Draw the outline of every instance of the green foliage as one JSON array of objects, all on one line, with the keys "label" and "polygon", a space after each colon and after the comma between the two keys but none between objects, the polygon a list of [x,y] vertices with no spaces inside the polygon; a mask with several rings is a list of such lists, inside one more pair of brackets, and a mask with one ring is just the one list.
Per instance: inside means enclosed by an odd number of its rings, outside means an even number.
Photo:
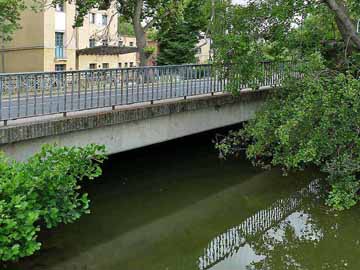
[{"label": "green foliage", "polygon": [[274,166],[281,166],[285,172],[291,170],[302,170],[309,166],[315,165],[320,167],[323,172],[327,174],[327,179],[331,187],[327,204],[338,210],[346,209],[354,205],[359,199],[357,193],[360,186],[357,176],[360,171],[360,81],[349,72],[344,73],[332,71],[325,68],[324,63],[319,54],[313,56],[300,68],[304,78],[298,79],[290,77],[284,84],[282,88],[276,91],[257,114],[255,119],[249,122],[242,131],[233,132],[216,146],[224,156],[235,153],[238,149],[247,146],[247,156],[256,165],[265,168],[270,168]]},{"label": "green foliage", "polygon": [[61,223],[70,223],[80,218],[81,215],[89,213],[89,200],[86,193],[82,193],[80,183],[84,180],[92,180],[101,175],[100,165],[105,158],[103,146],[89,145],[83,148],[44,146],[41,151],[26,162],[17,162],[6,159],[4,155],[0,154],[0,261],[7,261],[14,260],[31,255],[40,248],[41,244],[36,240],[42,224],[51,229]]},{"label": "green foliage", "polygon": [[[294,78],[288,73],[288,79],[276,93],[268,100],[263,108],[251,122],[242,130],[232,132],[220,141],[216,146],[223,156],[234,154],[240,150],[246,148],[247,154],[254,164],[266,168],[279,166],[286,170],[302,170],[309,166],[316,165],[326,174],[330,187],[327,204],[338,210],[347,209],[356,204],[359,199],[358,192],[360,187],[358,175],[360,165],[359,150],[359,133],[360,121],[358,110],[360,109],[359,54],[356,50],[357,45],[350,44],[336,10],[329,8],[330,1],[274,0],[250,0],[246,6],[232,6],[229,0],[216,0],[216,15],[213,21],[212,29],[215,51],[215,61],[221,73],[230,81],[229,88],[233,93],[238,93],[241,84],[255,82],[263,75],[259,62],[265,60],[278,61],[302,59],[303,65],[299,66],[298,74],[304,75],[301,79]],[[344,5],[342,10],[347,18],[354,21],[359,17],[359,0],[341,1]],[[227,68],[223,69],[224,63]]]},{"label": "green foliage", "polygon": [[146,34],[147,34],[147,39],[151,41],[155,41],[157,40],[158,32],[156,29],[152,28],[149,30],[148,30]]},{"label": "green foliage", "polygon": [[144,52],[149,55],[153,54],[156,50],[156,48],[152,46],[149,46],[144,48]]},{"label": "green foliage", "polygon": [[183,5],[176,4],[169,15],[159,23],[159,29],[157,37],[159,44],[159,54],[157,59],[158,65],[169,65],[176,64],[195,63],[196,46],[198,42],[200,33],[206,26],[208,18],[204,12],[203,1],[199,0],[191,0],[193,1],[188,1]]},{"label": "green foliage", "polygon": [[135,36],[135,33],[134,28],[131,22],[126,21],[123,17],[119,17],[118,26],[118,31],[121,36]]}]

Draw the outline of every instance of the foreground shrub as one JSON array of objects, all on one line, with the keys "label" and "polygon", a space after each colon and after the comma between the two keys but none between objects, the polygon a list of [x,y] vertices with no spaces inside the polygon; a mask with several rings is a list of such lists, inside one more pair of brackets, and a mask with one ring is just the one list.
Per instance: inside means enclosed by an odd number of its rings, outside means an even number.
[{"label": "foreground shrub", "polygon": [[0,153],[0,261],[16,260],[23,257],[31,255],[40,248],[41,244],[36,240],[41,227],[53,228],[61,223],[70,223],[80,218],[82,214],[89,213],[89,200],[86,193],[81,193],[81,180],[92,180],[101,175],[102,171],[100,165],[105,159],[105,147],[96,145],[89,145],[83,148],[68,147],[44,146],[40,152],[25,162],[18,162],[7,159],[4,155]]}]

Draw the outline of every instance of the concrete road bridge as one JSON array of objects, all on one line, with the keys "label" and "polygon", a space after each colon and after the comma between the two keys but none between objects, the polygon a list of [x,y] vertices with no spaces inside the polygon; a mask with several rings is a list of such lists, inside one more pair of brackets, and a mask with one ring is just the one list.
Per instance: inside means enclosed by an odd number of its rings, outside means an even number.
[{"label": "concrete road bridge", "polygon": [[41,146],[46,143],[71,146],[82,146],[89,143],[105,144],[109,154],[117,153],[243,122],[252,118],[261,105],[271,89],[280,84],[288,64],[263,63],[263,77],[258,80],[259,90],[251,90],[248,85],[238,85],[240,95],[234,96],[226,91],[229,82],[221,77],[222,72],[211,65],[189,65],[74,71],[39,73],[24,73],[0,74],[0,150],[21,161],[39,150]]}]

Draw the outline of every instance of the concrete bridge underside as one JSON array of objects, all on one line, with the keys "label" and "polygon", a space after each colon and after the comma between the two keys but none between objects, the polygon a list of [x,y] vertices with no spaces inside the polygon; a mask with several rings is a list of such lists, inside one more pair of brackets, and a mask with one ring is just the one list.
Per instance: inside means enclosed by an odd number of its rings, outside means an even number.
[{"label": "concrete bridge underside", "polygon": [[123,107],[117,110],[101,111],[90,111],[76,115],[35,121],[26,121],[0,128],[0,151],[4,151],[8,155],[18,160],[24,160],[39,150],[43,144],[56,144],[60,146],[83,146],[90,143],[105,144],[109,155],[146,146],[171,140],[210,130],[243,122],[251,119],[262,104],[270,90],[250,91],[242,91],[240,95],[235,97],[229,94],[221,94],[213,96],[204,96],[183,100],[177,100],[148,105],[142,105]]}]

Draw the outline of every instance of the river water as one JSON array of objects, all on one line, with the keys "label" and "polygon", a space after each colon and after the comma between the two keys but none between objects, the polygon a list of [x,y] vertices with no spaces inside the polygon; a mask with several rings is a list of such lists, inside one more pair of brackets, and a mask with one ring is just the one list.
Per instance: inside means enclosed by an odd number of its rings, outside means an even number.
[{"label": "river water", "polygon": [[360,270],[360,207],[341,213],[333,212],[326,208],[321,197],[322,184],[315,180],[319,175],[311,171],[283,176],[279,170],[263,171],[256,169],[243,157],[225,161],[219,160],[211,142],[215,133],[208,133],[113,156],[105,165],[103,177],[86,187],[92,201],[91,205],[92,213],[83,217],[78,221],[41,234],[42,250],[35,255],[20,262],[13,270],[194,270],[301,269],[351,269]]}]

